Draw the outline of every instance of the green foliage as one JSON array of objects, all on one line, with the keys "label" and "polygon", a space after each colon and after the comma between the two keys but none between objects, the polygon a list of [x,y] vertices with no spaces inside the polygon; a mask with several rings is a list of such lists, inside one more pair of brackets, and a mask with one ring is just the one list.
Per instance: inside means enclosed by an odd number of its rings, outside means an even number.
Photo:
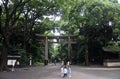
[{"label": "green foliage", "polygon": [[20,51],[19,52],[21,56],[20,61],[20,66],[25,66],[29,65],[29,59],[28,54],[27,56],[25,50],[22,50]]},{"label": "green foliage", "polygon": [[[51,29],[53,29],[54,26],[53,25],[54,22],[47,18],[44,18],[44,16],[48,16],[53,15],[51,16],[59,15],[58,12],[59,10],[60,12],[59,6],[57,4],[56,0],[23,0],[21,1],[11,0],[11,3],[7,2],[8,0],[1,2],[2,6],[2,11],[3,11],[0,18],[3,18],[0,20],[2,24],[1,23],[0,30],[0,39],[3,38],[3,39],[5,38],[7,39],[6,44],[8,44],[8,48],[9,54],[13,54],[13,53],[22,55],[21,56],[20,63],[23,67],[24,66],[29,64],[29,56],[32,55],[33,61],[33,63],[38,62],[43,62],[44,56],[44,50],[43,46],[40,47],[38,43],[40,43],[39,42],[35,36],[36,33],[43,34],[47,33],[48,34],[50,33]],[[4,42],[0,41],[0,44]],[[6,51],[5,53],[7,53]],[[3,58],[2,60],[4,60]]]},{"label": "green foliage", "polygon": [[59,53],[57,56],[58,57],[62,60],[63,60],[67,59],[68,47],[68,45],[63,43],[64,44],[59,45],[58,49]]},{"label": "green foliage", "polygon": [[37,66],[41,66],[45,64],[40,62],[36,62],[32,65]]},{"label": "green foliage", "polygon": [[116,51],[120,49],[120,41],[112,41],[108,42],[107,48],[111,49],[112,51]]},{"label": "green foliage", "polygon": [[[65,13],[67,13],[66,14],[62,16],[68,19],[63,22],[68,22],[65,24],[61,25],[61,28],[63,28],[65,32],[65,33],[70,34],[77,34],[78,36],[78,44],[75,45],[79,47],[77,48],[78,49],[74,48],[72,49],[77,51],[72,55],[79,56],[74,59],[78,59],[78,63],[80,61],[79,58],[81,58],[82,53],[81,52],[85,53],[84,48],[85,50],[85,45],[84,43],[87,39],[88,41],[87,45],[89,46],[88,52],[89,50],[89,58],[91,59],[97,56],[96,52],[98,52],[98,56],[101,55],[101,56],[100,60],[102,57],[102,47],[107,45],[107,44],[113,37],[117,39],[118,38],[119,38],[119,19],[118,15],[120,14],[119,11],[120,13],[118,6],[119,8],[119,4],[117,4],[117,1],[113,1],[111,0],[111,2],[107,0],[91,0],[93,1],[87,0],[76,0],[76,3],[72,2],[75,4],[73,6],[69,5],[69,1],[66,5],[72,8],[65,8],[67,9]],[[83,48],[83,50],[78,50],[81,48]],[[110,24],[111,22],[111,26]],[[94,49],[95,47],[95,51]],[[84,53],[83,55],[85,55]]]},{"label": "green foliage", "polygon": [[108,0],[114,3],[118,3],[118,0]]},{"label": "green foliage", "polygon": [[115,33],[116,35],[116,33],[120,34],[120,32],[119,28],[115,28],[114,30],[113,28],[113,33]]}]

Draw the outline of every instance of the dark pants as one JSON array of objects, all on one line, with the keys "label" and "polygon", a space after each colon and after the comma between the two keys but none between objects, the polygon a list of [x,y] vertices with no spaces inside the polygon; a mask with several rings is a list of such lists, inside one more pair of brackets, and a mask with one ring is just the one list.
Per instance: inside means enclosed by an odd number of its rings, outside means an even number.
[{"label": "dark pants", "polygon": [[67,76],[67,73],[63,75],[63,78]]}]

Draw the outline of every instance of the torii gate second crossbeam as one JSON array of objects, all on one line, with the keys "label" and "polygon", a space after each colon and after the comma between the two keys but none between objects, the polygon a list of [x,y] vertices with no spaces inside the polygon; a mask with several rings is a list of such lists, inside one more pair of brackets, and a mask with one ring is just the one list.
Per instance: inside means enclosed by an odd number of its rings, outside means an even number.
[{"label": "torii gate second crossbeam", "polygon": [[[67,39],[68,41],[67,43],[68,43],[68,59],[71,60],[71,56],[70,55],[71,44],[76,43],[74,40],[76,39],[77,35],[67,35],[67,36],[47,36],[47,35],[36,34],[37,37],[38,37],[38,39],[45,39],[45,60],[44,63],[46,65],[48,64],[48,39],[56,39],[59,40],[59,39]],[[55,43],[59,43],[58,41],[56,42]],[[54,42],[53,43],[54,43]]]}]

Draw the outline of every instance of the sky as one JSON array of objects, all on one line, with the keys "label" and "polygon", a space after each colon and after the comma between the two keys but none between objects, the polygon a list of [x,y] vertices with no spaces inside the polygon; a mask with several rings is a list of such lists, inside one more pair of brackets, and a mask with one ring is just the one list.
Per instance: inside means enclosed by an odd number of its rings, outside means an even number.
[{"label": "sky", "polygon": [[120,3],[120,0],[118,0],[118,3]]}]

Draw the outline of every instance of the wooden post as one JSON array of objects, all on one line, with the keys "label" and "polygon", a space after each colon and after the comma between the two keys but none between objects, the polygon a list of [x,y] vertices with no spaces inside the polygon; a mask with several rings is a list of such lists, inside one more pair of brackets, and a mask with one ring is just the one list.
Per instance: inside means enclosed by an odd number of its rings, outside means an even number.
[{"label": "wooden post", "polygon": [[71,53],[71,40],[69,36],[68,38],[68,60],[71,61],[71,55],[70,57]]},{"label": "wooden post", "polygon": [[85,43],[85,63],[87,67],[89,65],[89,61],[88,50],[88,40],[86,40]]},{"label": "wooden post", "polygon": [[29,61],[29,65],[32,66],[32,55],[30,55]]},{"label": "wooden post", "polygon": [[46,35],[45,42],[45,58],[44,65],[48,65],[48,37]]}]

